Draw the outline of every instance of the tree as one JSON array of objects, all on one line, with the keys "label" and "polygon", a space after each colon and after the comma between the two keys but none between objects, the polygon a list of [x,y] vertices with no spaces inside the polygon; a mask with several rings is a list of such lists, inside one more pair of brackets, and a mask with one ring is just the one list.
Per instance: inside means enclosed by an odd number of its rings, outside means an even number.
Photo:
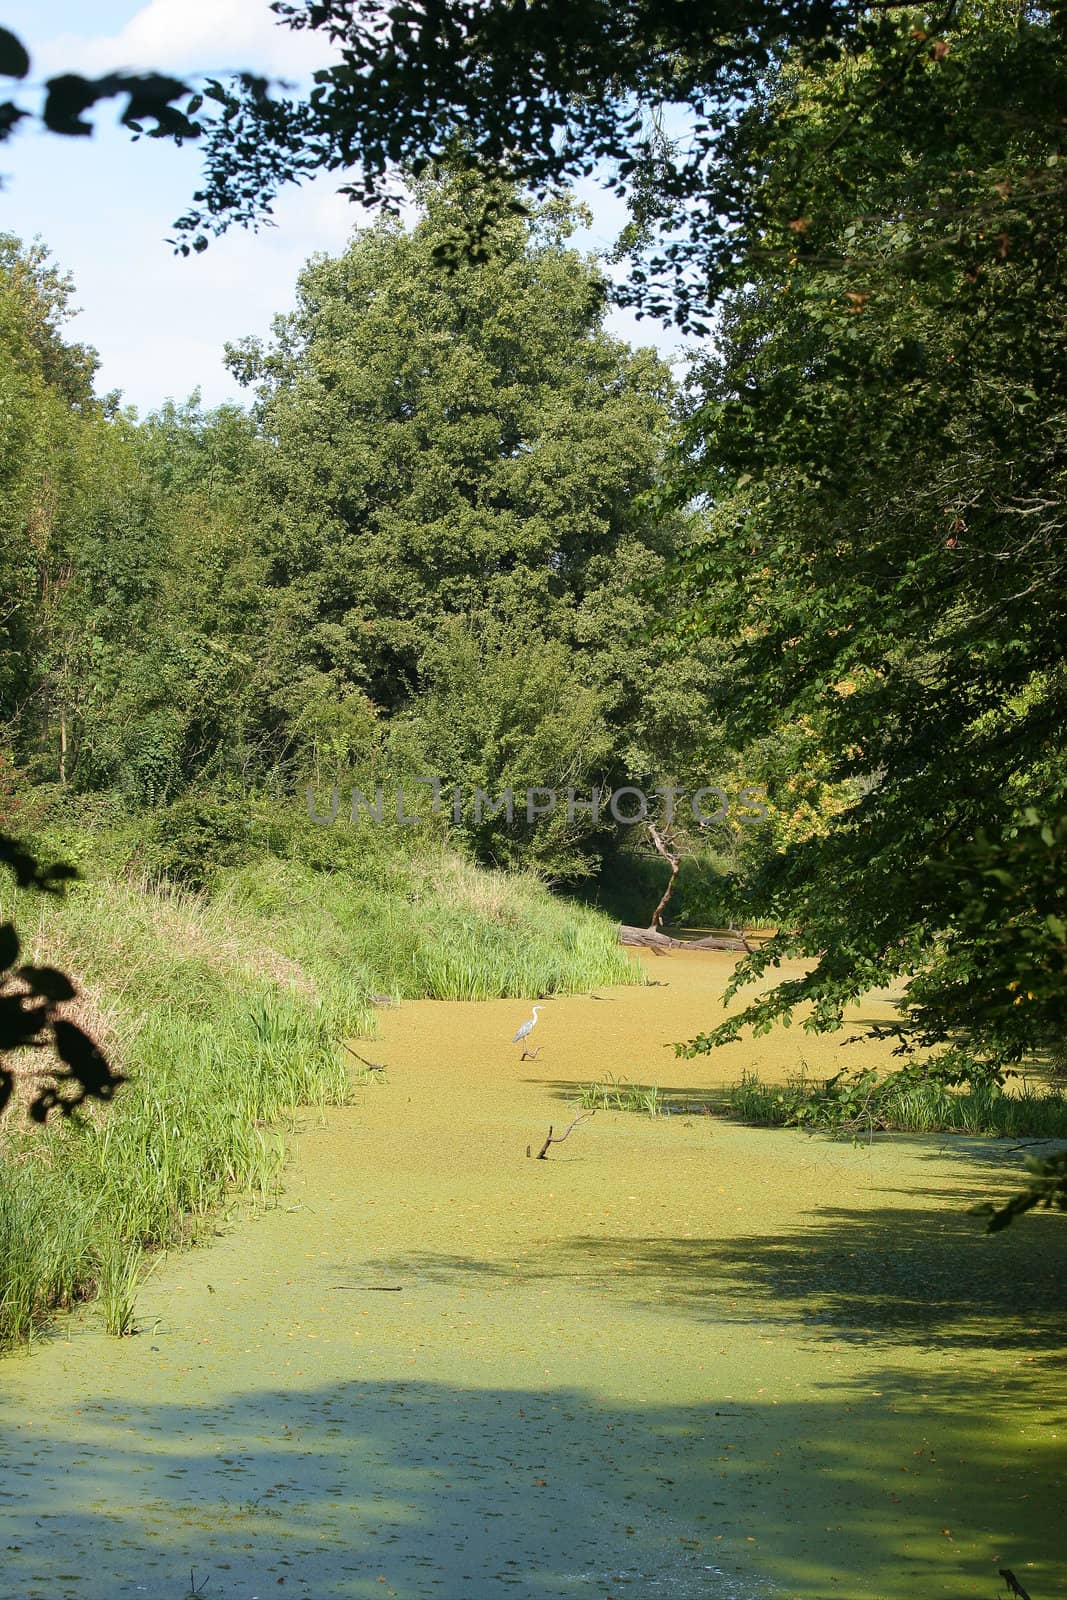
[{"label": "tree", "polygon": [[102,708],[112,696],[126,656],[144,634],[158,594],[161,537],[150,490],[143,484],[130,420],[116,414],[113,401],[93,397],[96,352],[63,339],[63,322],[70,316],[71,282],[51,262],[45,247],[0,235],[0,482],[5,490],[0,518],[0,561],[5,601],[0,620],[0,716],[20,757],[36,778],[66,783],[89,752]]},{"label": "tree", "polygon": [[[690,394],[683,493],[710,502],[708,543],[684,567],[689,622],[732,642],[717,706],[738,745],[784,727],[805,727],[831,781],[852,786],[853,797],[822,834],[798,840],[771,859],[754,889],[759,908],[784,931],[739,968],[734,987],[769,970],[782,955],[813,957],[811,975],[774,988],[688,1048],[700,1050],[812,1004],[811,1028],[837,1027],[844,1005],[874,985],[909,976],[908,1040],[948,1047],[951,1070],[983,1061],[996,1071],[1064,1038],[1067,965],[1062,844],[1067,578],[1063,541],[1064,387],[1062,157],[1052,112],[1067,91],[1067,58],[1046,18],[992,6],[966,13],[920,78],[902,77],[892,96],[875,93],[884,62],[878,52],[784,73],[765,105],[763,205],[794,238],[789,260],[769,248],[726,308],[720,352],[699,371]],[[821,167],[814,157],[852,108],[853,121]]]},{"label": "tree", "polygon": [[69,343],[63,336],[63,325],[74,313],[71,303],[74,292],[73,280],[51,261],[49,250],[38,240],[27,246],[11,234],[0,234],[0,325],[9,369],[26,377],[35,373],[73,407],[85,412],[95,406],[93,383],[98,365],[97,353],[86,345]]},{"label": "tree", "polygon": [[[309,264],[296,313],[278,322],[274,343],[234,345],[229,358],[258,394],[252,414],[231,406],[205,413],[196,396],[137,425],[91,400],[69,403],[29,357],[11,381],[28,429],[54,419],[35,456],[24,437],[10,452],[31,492],[11,524],[10,559],[24,574],[8,707],[21,759],[34,778],[114,791],[132,805],[168,803],[192,785],[326,781],[381,749],[385,718],[409,705],[440,668],[438,645],[453,622],[508,642],[499,650],[535,683],[543,676],[536,654],[546,651],[577,699],[597,706],[597,735],[583,741],[583,773],[596,753],[600,782],[643,781],[679,762],[704,722],[704,660],[668,664],[647,626],[656,604],[650,587],[688,525],[648,499],[665,450],[672,383],[664,363],[603,333],[604,282],[596,263],[567,245],[576,213],[559,199],[532,217],[517,203],[502,215],[485,261],[444,272],[434,252],[481,202],[481,184],[465,175],[422,186],[423,219],[407,229],[389,221],[362,233],[342,259]],[[549,783],[551,763],[526,781]],[[555,845],[550,870],[565,870]]]},{"label": "tree", "polygon": [[[763,227],[753,133],[759,130],[768,77],[785,58],[832,59],[876,45],[887,55],[880,90],[889,90],[899,74],[921,75],[944,30],[951,28],[958,9],[955,0],[923,9],[919,39],[892,19],[915,14],[909,7],[860,5],[849,0],[724,0],[697,9],[662,0],[538,0],[534,3],[412,0],[385,10],[367,0],[276,0],[271,9],[294,30],[321,30],[339,50],[340,61],[316,74],[316,85],[305,98],[266,99],[255,87],[213,85],[208,92],[205,132],[205,182],[179,226],[180,249],[197,250],[235,221],[255,226],[282,186],[323,170],[345,174],[344,191],[367,203],[398,203],[398,173],[423,174],[439,162],[459,157],[486,174],[505,174],[538,191],[599,169],[608,184],[631,196],[636,213],[633,239],[653,245],[647,260],[619,290],[622,299],[695,325],[722,288],[744,272],[747,246]],[[464,242],[475,247],[496,212],[489,196],[485,208],[470,220]],[[662,112],[671,106],[681,113],[681,132],[673,138]]]},{"label": "tree", "polygon": [[358,235],[345,256],[312,261],[300,278],[296,313],[277,321],[271,347],[251,340],[230,348],[230,368],[257,392],[259,549],[267,563],[275,612],[262,657],[261,699],[268,708],[294,676],[327,673],[392,712],[408,702],[421,684],[423,658],[446,619],[481,615],[513,620],[516,640],[533,620],[538,635],[565,640],[591,659],[597,642],[593,620],[616,581],[622,552],[636,573],[672,547],[672,517],[654,517],[643,504],[665,449],[671,377],[651,350],[633,352],[603,331],[604,284],[596,264],[565,244],[575,220],[570,206],[554,201],[532,217],[503,204],[483,262],[441,273],[434,251],[481,202],[481,185],[464,175],[421,188],[423,216],[410,230],[388,221]]},{"label": "tree", "polygon": [[[789,174],[794,190],[803,190],[864,122],[869,111],[943,61],[957,29],[983,16],[980,7],[957,0],[922,7],[843,0],[729,0],[694,9],[666,0],[537,0],[517,5],[514,0],[411,0],[384,10],[370,0],[273,0],[271,8],[291,29],[323,32],[341,59],[318,72],[306,97],[274,96],[266,79],[246,72],[191,87],[161,74],[112,74],[94,81],[72,72],[50,81],[42,119],[51,132],[80,136],[92,131],[84,113],[103,97],[127,96],[121,120],[135,132],[178,140],[203,139],[206,178],[178,226],[178,249],[197,252],[233,223],[258,226],[282,188],[324,170],[344,175],[343,193],[397,210],[408,179],[455,160],[544,194],[555,185],[595,171],[630,201],[635,218],[623,244],[638,257],[618,296],[646,310],[698,328],[723,289],[744,281],[755,249],[763,258],[791,243],[780,231],[798,211],[776,212],[764,185],[766,108],[781,65],[875,58],[878,70],[863,77]],[[441,245],[441,260],[478,253],[498,214],[498,197],[487,191],[457,237]],[[1042,23],[1056,48],[1063,42],[1063,11],[1012,4],[1016,19]],[[0,30],[0,73],[22,79],[30,62],[19,40]],[[0,138],[29,114],[11,102],[0,108]]]},{"label": "tree", "polygon": [[[587,807],[590,793],[611,761],[614,744],[597,690],[584,681],[583,667],[564,640],[540,633],[535,617],[517,634],[513,623],[490,618],[449,620],[443,623],[422,656],[423,692],[394,729],[393,749],[408,771],[442,777],[441,810],[482,859],[497,865],[531,866],[548,875],[572,881],[591,871],[593,848],[604,830]],[[455,811],[450,782],[459,792]],[[579,804],[568,804],[568,790]]]},{"label": "tree", "polygon": [[96,354],[83,346],[64,343],[61,324],[70,316],[71,282],[55,268],[40,243],[25,247],[9,234],[0,237],[0,486],[3,490],[0,514],[0,571],[4,596],[0,625],[0,718],[10,724],[41,691],[39,638],[48,628],[69,575],[63,530],[79,497],[84,464],[81,442],[101,408],[91,395]]}]

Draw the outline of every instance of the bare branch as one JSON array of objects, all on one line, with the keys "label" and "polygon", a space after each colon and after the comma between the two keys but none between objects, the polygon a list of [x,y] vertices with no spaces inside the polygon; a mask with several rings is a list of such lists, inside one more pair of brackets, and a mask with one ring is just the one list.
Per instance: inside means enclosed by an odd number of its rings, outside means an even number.
[{"label": "bare branch", "polygon": [[592,1117],[595,1113],[595,1109],[577,1114],[571,1123],[561,1135],[553,1136],[553,1128],[550,1124],[547,1137],[536,1159],[547,1159],[547,1153],[550,1145],[562,1143],[579,1123]]}]

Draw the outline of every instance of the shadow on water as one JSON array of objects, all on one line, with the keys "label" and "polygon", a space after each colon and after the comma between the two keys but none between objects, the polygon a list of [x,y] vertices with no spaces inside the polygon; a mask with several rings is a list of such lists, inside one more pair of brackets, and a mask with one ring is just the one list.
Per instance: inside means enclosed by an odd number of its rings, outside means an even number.
[{"label": "shadow on water", "polygon": [[[608,1296],[714,1322],[805,1327],[814,1337],[926,1349],[1025,1351],[1033,1356],[1062,1350],[1067,1308],[1067,1229],[1057,1216],[1033,1216],[1003,1234],[989,1236],[966,1208],[986,1191],[957,1189],[875,1189],[880,1203],[865,1209],[826,1205],[811,1213],[810,1224],[777,1232],[737,1232],[732,1216],[725,1237],[573,1236],[545,1242],[541,1250],[507,1266],[475,1256],[412,1252],[381,1263],[382,1269],[438,1281],[495,1278],[512,1282],[576,1279]],[[911,1204],[893,1203],[897,1193]]]},{"label": "shadow on water", "polygon": [[222,1393],[210,1402],[173,1405],[100,1399],[44,1428],[25,1428],[9,1445],[3,1478],[5,1591],[26,1600],[116,1600],[135,1595],[184,1600],[190,1569],[209,1600],[255,1600],[267,1596],[480,1600],[499,1593],[548,1600],[572,1595],[714,1597],[725,1600],[841,1594],[871,1600],[906,1600],[928,1594],[992,1596],[997,1562],[1017,1567],[1036,1600],[1048,1600],[1060,1534],[1053,1512],[1063,1495],[1047,1427],[990,1429],[997,1396],[951,1378],[951,1406],[938,1406],[938,1382],[867,1372],[861,1391],[805,1403],[725,1398],[700,1406],[624,1406],[571,1388],[460,1389],[429,1382],[344,1382],[324,1387]]}]

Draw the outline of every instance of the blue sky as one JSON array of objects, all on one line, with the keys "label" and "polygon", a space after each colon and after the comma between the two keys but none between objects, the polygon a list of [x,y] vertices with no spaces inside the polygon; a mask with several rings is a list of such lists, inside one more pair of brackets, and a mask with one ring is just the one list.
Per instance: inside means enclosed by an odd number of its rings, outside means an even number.
[{"label": "blue sky", "polygon": [[[30,128],[0,147],[0,229],[28,240],[39,234],[75,281],[78,313],[69,334],[95,346],[101,355],[100,391],[116,388],[142,412],[200,387],[206,404],[243,397],[221,363],[224,341],[268,333],[272,316],[289,308],[299,267],[314,251],[338,252],[365,215],[335,193],[337,178],[324,177],[286,194],[275,207],[277,226],[253,234],[234,229],[195,259],[176,258],[165,240],[196,186],[200,161],[195,145],[178,150],[160,141],[136,141],[114,124],[114,103],[104,102],[97,112],[93,139],[64,139]],[[13,0],[0,0],[0,23],[17,33],[32,54],[31,86],[57,71],[78,70],[90,75],[118,67],[217,72],[241,65],[302,81],[325,60],[325,42],[278,28],[264,0]],[[594,211],[594,226],[580,241],[585,248],[605,248],[624,219],[619,203],[589,184],[581,192]],[[609,323],[622,337],[672,353],[679,345],[676,333],[616,311]],[[32,86],[20,92],[24,104],[37,94]]]}]

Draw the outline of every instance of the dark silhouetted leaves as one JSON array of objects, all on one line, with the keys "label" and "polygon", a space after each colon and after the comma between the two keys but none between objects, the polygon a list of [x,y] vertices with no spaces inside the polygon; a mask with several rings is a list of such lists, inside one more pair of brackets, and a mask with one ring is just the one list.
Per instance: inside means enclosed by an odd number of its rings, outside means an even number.
[{"label": "dark silhouetted leaves", "polygon": [[100,100],[127,94],[127,103],[120,120],[138,132],[140,121],[147,118],[157,121],[157,132],[180,139],[197,137],[200,128],[171,103],[190,93],[188,86],[179,80],[155,73],[136,75],[115,73],[93,80],[74,74],[65,74],[48,80],[43,119],[50,131],[67,136],[89,136],[94,129],[83,114]]},{"label": "dark silhouetted leaves", "polygon": [[1012,1196],[1006,1203],[999,1207],[990,1202],[974,1207],[973,1214],[987,1217],[987,1232],[999,1232],[1008,1226],[1018,1217],[1033,1209],[1055,1209],[1067,1212],[1067,1151],[1062,1151],[1046,1159],[1029,1158],[1026,1163],[1029,1179],[1025,1188]]},{"label": "dark silhouetted leaves", "polygon": [[11,102],[2,102],[0,106],[0,143],[8,138],[11,132],[18,122],[24,119],[29,114]]},{"label": "dark silhouetted leaves", "polygon": [[201,130],[188,116],[171,103],[189,93],[188,87],[178,80],[158,74],[148,74],[138,78],[125,80],[123,87],[129,92],[129,99],[120,121],[135,131],[141,132],[140,124],[146,119],[153,119],[158,125],[151,135],[172,137],[178,140],[197,137]]},{"label": "dark silhouetted leaves", "polygon": [[59,893],[64,882],[77,878],[76,869],[62,862],[42,868],[32,854],[16,840],[0,833],[0,864],[9,866],[12,870],[19,888],[32,888],[49,893]]},{"label": "dark silhouetted leaves", "polygon": [[[192,93],[184,82],[159,73],[128,74],[120,71],[93,80],[78,73],[65,73],[48,79],[42,121],[51,132],[68,137],[89,137],[94,127],[84,114],[99,101],[125,94],[128,99],[120,121],[139,136],[147,119],[157,125],[148,131],[151,137],[171,137],[177,142],[198,137],[203,129],[173,103]],[[17,36],[0,26],[0,76],[25,79],[30,67],[30,58]],[[12,102],[0,103],[0,143],[8,138],[13,128],[30,113]],[[267,101],[268,80],[244,72],[238,75],[238,81],[255,106]],[[202,97],[194,96],[189,105],[194,112],[202,102]]]},{"label": "dark silhouetted leaves", "polygon": [[31,1105],[31,1115],[38,1121],[43,1121],[50,1109],[58,1109],[68,1116],[89,1098],[110,1101],[116,1088],[126,1081],[123,1075],[114,1072],[94,1041],[78,1026],[62,1018],[52,1021],[56,1050],[71,1070],[68,1074],[55,1074],[57,1082],[78,1082],[79,1092],[63,1098],[57,1092],[44,1090]]},{"label": "dark silhouetted leaves", "polygon": [[20,79],[28,74],[30,66],[30,57],[18,38],[7,29],[0,27],[0,75]]},{"label": "dark silhouetted leaves", "polygon": [[0,1051],[8,1051],[36,1044],[48,1021],[48,1004],[31,1007],[26,1004],[32,996],[23,991],[8,992],[7,983],[11,980],[6,980],[0,991]]},{"label": "dark silhouetted leaves", "polygon": [[[21,948],[13,923],[0,924],[0,1053],[52,1046],[70,1071],[50,1070],[53,1081],[42,1086],[29,1108],[32,1119],[42,1124],[54,1109],[68,1117],[90,1098],[107,1102],[125,1079],[113,1071],[97,1044],[76,1024],[56,1015],[56,1007],[77,997],[76,988],[66,975],[54,967],[27,964],[12,972]],[[42,869],[30,851],[11,838],[0,836],[0,859],[13,870],[20,886],[55,894],[63,879],[77,876],[74,869],[57,865]],[[9,1066],[0,1064],[0,1113],[13,1097],[17,1076]],[[64,1093],[63,1085],[77,1086]]]},{"label": "dark silhouetted leaves", "polygon": [[93,81],[75,74],[64,74],[48,81],[46,99],[42,115],[46,126],[50,131],[67,136],[89,136],[92,132],[92,124],[83,118],[82,113],[99,100],[118,92],[116,76]]}]

